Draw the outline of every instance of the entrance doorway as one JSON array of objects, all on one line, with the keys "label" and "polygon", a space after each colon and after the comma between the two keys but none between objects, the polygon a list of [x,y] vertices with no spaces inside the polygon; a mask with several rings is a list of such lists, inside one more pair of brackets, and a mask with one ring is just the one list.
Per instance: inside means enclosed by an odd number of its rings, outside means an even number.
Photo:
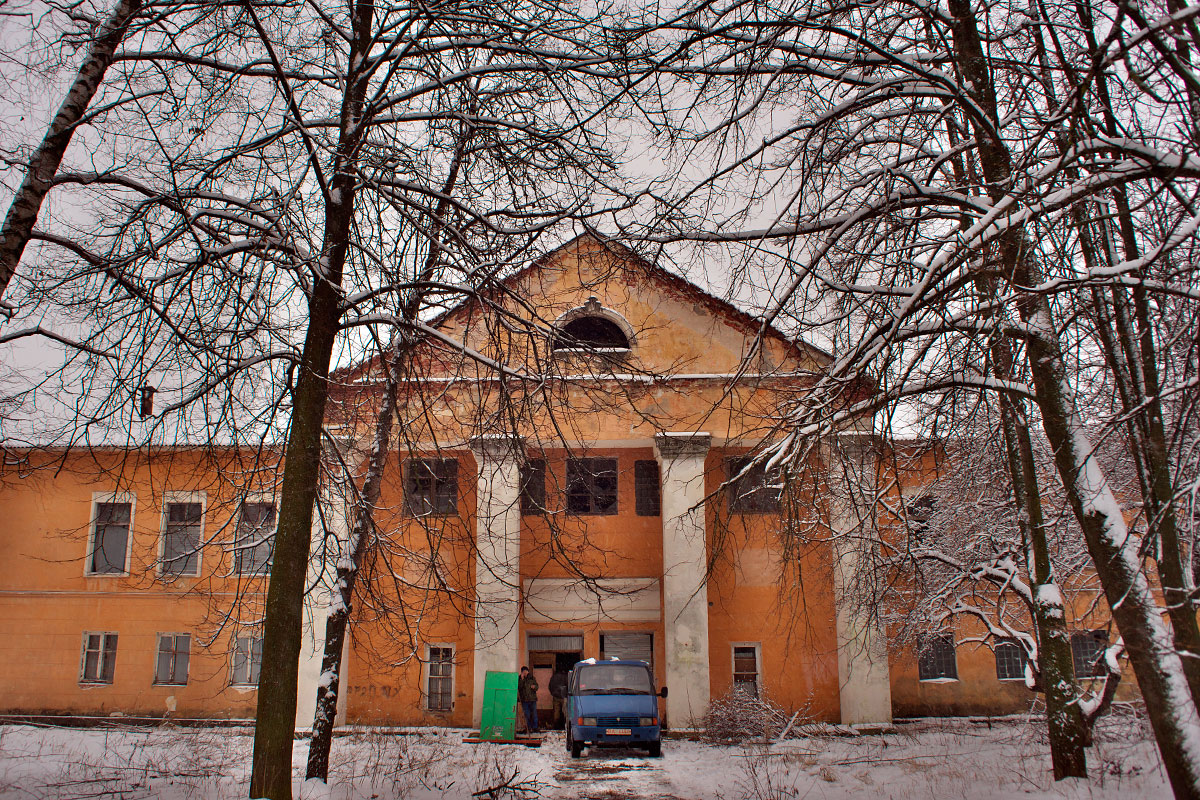
[{"label": "entrance doorway", "polygon": [[569,672],[576,662],[583,658],[583,637],[579,635],[530,635],[528,639],[529,663],[532,672],[538,683],[538,714],[540,728],[561,728],[566,720],[556,717],[553,705],[553,698],[549,688],[551,680],[556,672]]}]

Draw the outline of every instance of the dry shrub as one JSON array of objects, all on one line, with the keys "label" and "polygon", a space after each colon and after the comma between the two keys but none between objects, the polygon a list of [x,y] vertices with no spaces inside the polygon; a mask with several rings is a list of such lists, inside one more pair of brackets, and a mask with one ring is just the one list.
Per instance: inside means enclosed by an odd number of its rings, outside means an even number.
[{"label": "dry shrub", "polygon": [[[776,705],[767,696],[757,697],[735,689],[711,703],[703,722],[702,740],[712,743],[737,743],[755,739],[769,741],[779,737],[787,728],[796,712],[790,712]],[[812,721],[807,705],[800,710],[791,727],[790,735]]]}]

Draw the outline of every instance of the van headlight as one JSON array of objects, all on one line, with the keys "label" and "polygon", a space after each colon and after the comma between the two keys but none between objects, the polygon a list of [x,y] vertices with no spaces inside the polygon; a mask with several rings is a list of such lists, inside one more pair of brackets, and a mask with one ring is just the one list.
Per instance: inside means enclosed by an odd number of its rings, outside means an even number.
[{"label": "van headlight", "polygon": [[658,724],[657,718],[653,717],[641,717],[639,720],[639,726],[653,726]]},{"label": "van headlight", "polygon": [[583,726],[596,726],[597,722],[596,718],[592,717],[580,717],[580,724]]}]

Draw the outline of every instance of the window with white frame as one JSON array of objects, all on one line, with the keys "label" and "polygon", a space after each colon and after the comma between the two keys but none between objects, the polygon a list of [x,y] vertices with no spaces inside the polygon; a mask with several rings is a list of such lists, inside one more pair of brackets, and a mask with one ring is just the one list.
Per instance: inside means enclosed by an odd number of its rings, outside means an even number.
[{"label": "window with white frame", "polygon": [[454,649],[452,645],[429,645],[427,649],[426,670],[426,697],[427,709],[431,711],[450,711],[453,707]]},{"label": "window with white frame", "polygon": [[194,576],[199,574],[200,554],[200,544],[202,540],[204,513],[204,504],[201,496],[196,495],[169,496],[164,504],[161,555],[161,574],[172,576]]},{"label": "window with white frame", "polygon": [[187,685],[190,650],[190,634],[159,634],[154,683],[164,685]]},{"label": "window with white frame", "polygon": [[1024,680],[1026,653],[1015,639],[1007,638],[996,642],[994,649],[997,676],[999,680]]},{"label": "window with white frame", "polygon": [[87,570],[90,575],[126,575],[133,513],[133,496],[107,494],[94,496],[93,511]]},{"label": "window with white frame", "polygon": [[234,571],[239,574],[264,574],[270,571],[277,517],[276,505],[271,501],[252,501],[248,500],[241,503],[234,542]]},{"label": "window with white frame", "polygon": [[234,641],[234,648],[232,661],[231,684],[237,686],[257,686],[259,679],[262,660],[262,637],[248,636],[237,636]]},{"label": "window with white frame", "polygon": [[733,672],[733,692],[749,697],[757,698],[759,694],[760,678],[760,644],[741,644],[732,646]]},{"label": "window with white frame", "polygon": [[949,633],[939,633],[925,636],[919,646],[918,653],[918,676],[921,681],[944,680],[958,680],[957,671],[954,635]]},{"label": "window with white frame", "polygon": [[80,679],[82,683],[101,684],[111,684],[114,678],[118,635],[114,632],[84,632],[83,639]]}]

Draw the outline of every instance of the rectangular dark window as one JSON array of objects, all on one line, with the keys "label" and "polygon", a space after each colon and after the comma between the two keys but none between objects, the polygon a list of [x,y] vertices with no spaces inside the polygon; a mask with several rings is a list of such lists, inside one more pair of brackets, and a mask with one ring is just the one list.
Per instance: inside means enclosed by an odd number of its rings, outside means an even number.
[{"label": "rectangular dark window", "polygon": [[545,513],[546,489],[546,463],[544,459],[530,459],[521,467],[521,514],[526,515],[540,515]]},{"label": "rectangular dark window", "polygon": [[95,504],[95,521],[92,539],[92,546],[88,567],[89,574],[124,574],[126,570],[126,561],[131,523],[132,504],[128,502],[101,502]]},{"label": "rectangular dark window", "polygon": [[1002,639],[995,644],[994,649],[997,676],[999,680],[1020,680],[1025,678],[1025,651],[1014,639]]},{"label": "rectangular dark window", "polygon": [[756,646],[733,646],[733,688],[735,692],[750,697],[758,697],[759,676],[758,665],[758,650]]},{"label": "rectangular dark window", "polygon": [[242,502],[235,537],[234,564],[236,574],[264,574],[270,571],[277,515],[275,505],[270,502],[247,502]]},{"label": "rectangular dark window", "polygon": [[957,673],[954,638],[952,634],[934,634],[926,636],[920,646],[918,654],[918,670],[919,680],[957,679]]},{"label": "rectangular dark window", "polygon": [[173,502],[166,504],[164,516],[162,569],[163,575],[189,576],[198,574],[199,562],[199,550],[202,530],[203,506],[200,502]]},{"label": "rectangular dark window", "polygon": [[233,655],[231,681],[231,685],[257,686],[261,669],[262,655],[262,641],[260,637],[245,636],[235,638],[235,645]]},{"label": "rectangular dark window", "polygon": [[428,708],[432,711],[452,711],[453,695],[453,677],[454,655],[453,648],[429,646],[428,669],[428,681],[427,686]]},{"label": "rectangular dark window", "polygon": [[607,515],[616,514],[618,510],[618,484],[617,459],[607,458],[570,459],[567,463],[567,511],[573,514],[584,514]]},{"label": "rectangular dark window", "polygon": [[773,477],[768,475],[763,463],[753,463],[750,457],[740,456],[725,459],[727,484],[727,496],[730,511],[736,513],[777,513],[780,507],[778,487],[771,485],[774,481]]},{"label": "rectangular dark window", "polygon": [[81,683],[113,684],[118,636],[114,633],[84,633],[81,669]]},{"label": "rectangular dark window", "polygon": [[661,499],[659,465],[656,460],[636,460],[634,469],[636,512],[638,516],[661,516]]},{"label": "rectangular dark window", "polygon": [[1071,642],[1074,670],[1077,678],[1104,677],[1107,671],[1102,661],[1108,642],[1108,635],[1105,630],[1075,632],[1071,634]]},{"label": "rectangular dark window", "polygon": [[161,634],[159,638],[159,643],[156,663],[154,683],[168,685],[187,685],[190,652],[190,634]]},{"label": "rectangular dark window", "polygon": [[456,459],[409,459],[404,462],[406,509],[411,516],[450,515],[457,512],[458,490],[458,463]]}]

